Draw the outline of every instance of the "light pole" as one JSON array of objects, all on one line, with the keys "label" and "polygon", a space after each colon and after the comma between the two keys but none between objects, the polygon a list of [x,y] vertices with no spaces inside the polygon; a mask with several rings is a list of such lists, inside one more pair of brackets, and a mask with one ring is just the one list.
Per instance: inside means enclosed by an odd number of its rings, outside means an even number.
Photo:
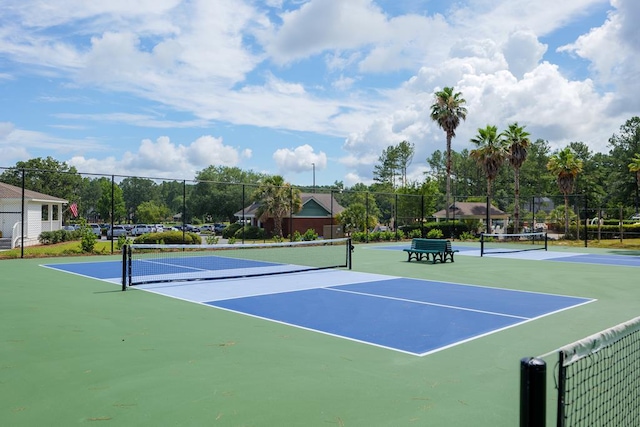
[{"label": "light pole", "polygon": [[313,187],[313,192],[315,192],[315,163],[312,163],[313,177],[313,182],[312,189]]}]

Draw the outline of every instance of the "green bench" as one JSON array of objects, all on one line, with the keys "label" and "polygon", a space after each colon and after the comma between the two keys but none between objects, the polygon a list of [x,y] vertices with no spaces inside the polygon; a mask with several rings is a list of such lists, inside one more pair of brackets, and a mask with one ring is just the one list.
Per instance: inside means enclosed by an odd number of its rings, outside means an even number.
[{"label": "green bench", "polygon": [[431,239],[413,238],[411,244],[411,248],[402,250],[408,253],[408,263],[413,259],[417,261],[421,261],[425,258],[428,262],[430,257],[434,265],[437,259],[438,259],[443,263],[450,259],[454,263],[454,253],[460,251],[452,249],[450,240],[441,239]]}]

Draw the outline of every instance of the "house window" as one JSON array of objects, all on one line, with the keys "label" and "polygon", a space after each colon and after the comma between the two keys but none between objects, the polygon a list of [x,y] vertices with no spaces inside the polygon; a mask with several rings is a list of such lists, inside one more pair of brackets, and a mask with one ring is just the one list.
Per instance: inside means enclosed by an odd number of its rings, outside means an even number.
[{"label": "house window", "polygon": [[49,206],[47,205],[42,205],[41,210],[41,218],[44,222],[45,221],[49,219]]},{"label": "house window", "polygon": [[59,206],[57,205],[53,205],[52,208],[52,219],[54,220],[58,220],[59,218]]}]

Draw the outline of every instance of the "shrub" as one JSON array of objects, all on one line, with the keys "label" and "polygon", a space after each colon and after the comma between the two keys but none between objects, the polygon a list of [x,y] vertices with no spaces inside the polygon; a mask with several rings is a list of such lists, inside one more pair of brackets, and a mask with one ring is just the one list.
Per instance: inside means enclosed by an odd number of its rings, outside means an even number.
[{"label": "shrub", "polygon": [[122,248],[125,244],[129,244],[133,242],[133,239],[130,238],[124,235],[120,235],[117,240],[116,245],[115,244],[117,250],[121,250]]},{"label": "shrub", "polygon": [[156,244],[160,243],[167,244],[202,244],[201,238],[198,234],[190,232],[184,233],[184,239],[182,231],[167,231],[169,232],[153,233],[148,233],[138,237],[134,241],[135,243],[152,244]]},{"label": "shrub", "polygon": [[238,223],[235,223],[231,224],[223,230],[222,234],[223,238],[229,239],[235,236],[235,234],[238,230],[242,228],[242,224]]},{"label": "shrub", "polygon": [[97,237],[89,226],[84,218],[81,218],[80,223],[80,227],[79,231],[81,240],[80,243],[82,252],[89,253],[93,252],[97,239]]},{"label": "shrub", "polygon": [[[412,229],[409,233],[408,237],[412,239],[415,238],[420,238],[422,234],[420,229]],[[402,231],[401,229],[400,231]]]},{"label": "shrub", "polygon": [[[424,229],[427,234],[433,229],[439,229],[442,233],[442,237],[451,238],[459,235],[465,232],[469,232],[473,226],[470,222],[457,220],[455,221],[451,221],[427,222],[423,224]],[[405,233],[407,235],[412,238],[417,238],[421,237],[421,230],[419,225],[413,225],[409,226],[402,226],[401,228]]]},{"label": "shrub", "polygon": [[[381,237],[381,235],[382,233],[378,231],[374,231],[369,233],[368,238],[370,242],[372,241],[374,242],[382,240]],[[365,238],[366,240],[366,237]]]},{"label": "shrub", "polygon": [[441,239],[443,238],[443,234],[442,230],[435,228],[433,229],[431,229],[427,234],[427,238],[434,239]]},{"label": "shrub", "polygon": [[314,229],[309,229],[301,236],[303,241],[311,241],[316,240],[318,239],[318,235]]},{"label": "shrub", "polygon": [[249,225],[242,227],[238,228],[234,234],[235,239],[250,239],[255,240],[260,239],[264,239],[265,235],[264,229],[254,226],[250,226]]},{"label": "shrub", "polygon": [[355,232],[351,233],[351,239],[355,242],[365,242],[366,240],[366,236],[365,232]]},{"label": "shrub", "polygon": [[468,232],[464,232],[459,235],[460,240],[476,240],[475,236],[472,233]]},{"label": "shrub", "polygon": [[39,242],[44,245],[53,244],[69,241],[78,240],[81,238],[81,234],[80,230],[68,231],[60,229],[62,230],[49,231],[47,232],[42,232],[38,237]]}]

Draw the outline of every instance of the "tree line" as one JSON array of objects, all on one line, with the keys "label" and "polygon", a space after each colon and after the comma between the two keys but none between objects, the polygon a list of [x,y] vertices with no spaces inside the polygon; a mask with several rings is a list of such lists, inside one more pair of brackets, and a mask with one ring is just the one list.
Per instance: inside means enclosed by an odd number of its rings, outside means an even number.
[{"label": "tree line", "polygon": [[[314,191],[332,192],[339,203],[348,209],[341,217],[358,222],[358,229],[370,228],[377,223],[389,223],[402,208],[405,217],[419,218],[423,213],[427,217],[451,204],[453,199],[475,201],[488,196],[499,208],[520,216],[518,198],[527,200],[534,196],[564,196],[566,213],[569,194],[579,194],[585,197],[589,206],[616,210],[622,207],[627,215],[638,211],[638,186],[640,179],[640,117],[631,117],[608,141],[609,153],[593,153],[584,142],[572,142],[562,149],[551,151],[549,141],[530,138],[525,126],[513,123],[501,132],[492,124],[481,128],[471,142],[475,148],[456,151],[451,149],[451,139],[455,137],[455,131],[467,114],[462,96],[450,87],[435,94],[430,116],[446,132],[447,140],[445,151],[437,150],[425,159],[428,170],[423,179],[409,180],[407,172],[413,161],[415,146],[408,141],[402,141],[383,150],[373,170],[373,183],[347,186],[340,180],[331,185],[305,188],[286,183],[283,178],[234,167],[210,166],[198,172],[194,180],[174,180],[129,176],[114,176],[80,173],[73,167],[50,157],[18,162],[14,167],[1,169],[0,181],[21,187],[24,178],[25,188],[65,199],[77,204],[81,217],[104,222],[156,223],[171,220],[200,223],[236,221],[236,212],[255,202],[270,206],[262,215],[282,216],[282,212],[277,210],[277,204],[288,203],[295,213],[300,203],[291,195]],[[284,189],[280,195],[275,189]]]}]

